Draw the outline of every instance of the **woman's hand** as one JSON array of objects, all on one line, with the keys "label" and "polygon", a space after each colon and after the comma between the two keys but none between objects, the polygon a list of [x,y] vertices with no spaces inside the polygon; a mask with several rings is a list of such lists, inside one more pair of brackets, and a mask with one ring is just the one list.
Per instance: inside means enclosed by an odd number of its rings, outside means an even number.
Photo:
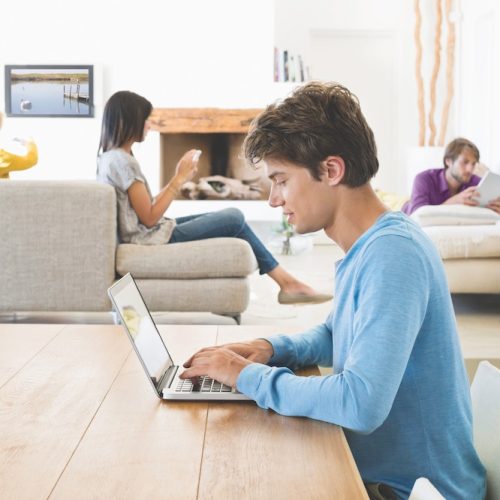
[{"label": "woman's hand", "polygon": [[201,151],[194,149],[188,151],[182,156],[177,165],[175,171],[175,176],[176,180],[175,184],[179,187],[183,184],[189,181],[196,175],[198,168],[197,169],[200,153],[201,155]]}]

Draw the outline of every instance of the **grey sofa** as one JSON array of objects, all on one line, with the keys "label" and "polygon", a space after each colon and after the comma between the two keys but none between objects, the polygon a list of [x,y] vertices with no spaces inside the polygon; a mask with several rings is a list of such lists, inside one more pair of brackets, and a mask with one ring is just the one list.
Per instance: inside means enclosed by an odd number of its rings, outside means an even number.
[{"label": "grey sofa", "polygon": [[183,311],[206,312],[231,316],[237,320],[248,305],[249,297],[248,275],[256,269],[256,261],[250,246],[245,241],[234,238],[222,238],[193,242],[154,246],[123,244],[117,245],[116,203],[114,188],[91,181],[25,181],[8,180],[0,182],[0,313],[41,312],[102,312],[112,310],[106,289],[119,277],[131,271],[150,309],[157,312]]}]

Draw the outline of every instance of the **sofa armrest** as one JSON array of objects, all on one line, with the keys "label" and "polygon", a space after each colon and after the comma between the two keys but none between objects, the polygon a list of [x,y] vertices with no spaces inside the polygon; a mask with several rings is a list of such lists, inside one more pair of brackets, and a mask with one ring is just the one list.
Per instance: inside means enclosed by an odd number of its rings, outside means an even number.
[{"label": "sofa armrest", "polygon": [[111,308],[106,292],[115,277],[116,223],[116,197],[112,187],[89,181],[11,181],[0,182],[0,255],[0,312],[29,311],[105,311]]}]

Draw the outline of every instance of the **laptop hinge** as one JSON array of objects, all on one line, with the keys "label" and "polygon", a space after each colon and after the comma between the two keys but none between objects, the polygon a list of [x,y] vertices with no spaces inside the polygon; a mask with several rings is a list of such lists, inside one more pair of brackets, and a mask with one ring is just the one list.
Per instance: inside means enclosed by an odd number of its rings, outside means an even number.
[{"label": "laptop hinge", "polygon": [[158,390],[161,395],[162,393],[164,388],[166,387],[170,387],[171,384],[177,372],[178,368],[178,366],[172,365],[165,371],[159,382],[158,386]]}]

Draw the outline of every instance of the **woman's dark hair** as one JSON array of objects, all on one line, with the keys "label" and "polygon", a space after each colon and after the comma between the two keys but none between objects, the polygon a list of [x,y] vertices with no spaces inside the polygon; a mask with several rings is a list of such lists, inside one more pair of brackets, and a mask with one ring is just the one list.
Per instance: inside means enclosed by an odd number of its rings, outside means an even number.
[{"label": "woman's dark hair", "polygon": [[449,158],[453,162],[457,159],[464,149],[469,148],[478,163],[480,158],[480,154],[478,149],[476,145],[469,140],[464,138],[456,138],[448,144],[445,150],[443,161],[444,168],[448,168],[446,162]]},{"label": "woman's dark hair", "polygon": [[127,91],[119,91],[112,95],[107,102],[104,109],[100,141],[98,153],[108,151],[112,149],[120,147],[129,140],[134,140],[138,141],[142,140],[145,122],[151,113],[153,108],[151,103],[143,97],[133,92]]},{"label": "woman's dark hair", "polygon": [[357,97],[341,84],[312,82],[298,88],[288,97],[282,101],[268,106],[252,123],[244,144],[244,153],[247,160],[253,165],[267,158],[274,158],[292,162],[308,169],[314,179],[319,180],[321,173],[320,164],[329,156],[340,156],[345,162],[345,172],[342,183],[351,187],[357,187],[366,183],[376,174],[379,166],[374,136],[363,115]]}]

